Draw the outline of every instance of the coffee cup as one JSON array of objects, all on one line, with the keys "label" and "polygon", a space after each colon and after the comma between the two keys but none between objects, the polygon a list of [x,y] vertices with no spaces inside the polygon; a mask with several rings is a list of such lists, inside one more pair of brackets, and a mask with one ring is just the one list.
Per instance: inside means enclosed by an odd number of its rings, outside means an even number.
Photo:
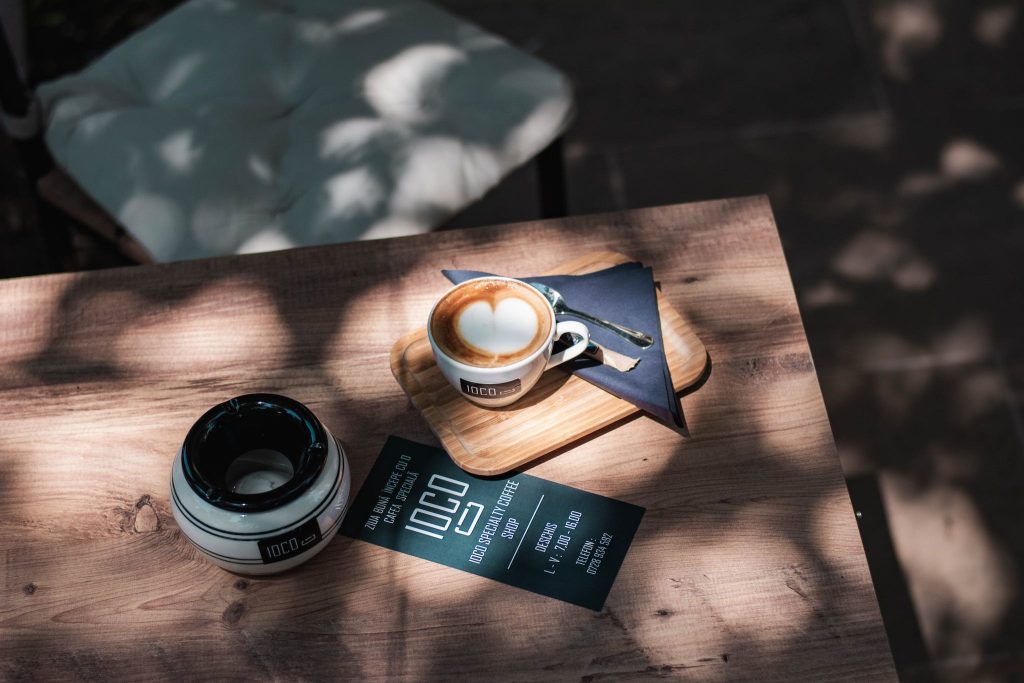
[{"label": "coffee cup", "polygon": [[[589,330],[581,323],[573,321],[556,321],[552,305],[542,294],[524,282],[506,277],[488,276],[465,281],[451,288],[433,305],[428,318],[428,337],[438,367],[446,379],[464,398],[486,407],[501,407],[515,402],[535,385],[544,371],[574,358],[583,352],[589,342]],[[553,343],[567,332],[576,337],[572,346],[553,354]]]}]

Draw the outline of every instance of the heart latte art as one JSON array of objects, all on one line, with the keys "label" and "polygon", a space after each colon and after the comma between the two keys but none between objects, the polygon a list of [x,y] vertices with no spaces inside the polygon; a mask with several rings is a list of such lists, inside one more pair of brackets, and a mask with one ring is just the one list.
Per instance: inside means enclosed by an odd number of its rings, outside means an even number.
[{"label": "heart latte art", "polygon": [[431,335],[449,357],[466,364],[481,367],[497,367],[512,364],[530,355],[547,342],[551,327],[551,315],[546,300],[530,286],[517,282],[497,279],[472,281],[452,290],[437,304],[430,322]]}]

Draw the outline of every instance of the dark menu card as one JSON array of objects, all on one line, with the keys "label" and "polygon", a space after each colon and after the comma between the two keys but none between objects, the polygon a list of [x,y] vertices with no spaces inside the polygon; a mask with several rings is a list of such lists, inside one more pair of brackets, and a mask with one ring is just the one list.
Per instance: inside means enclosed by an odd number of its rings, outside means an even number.
[{"label": "dark menu card", "polygon": [[595,610],[601,610],[644,513],[645,508],[516,472],[500,478],[479,478],[458,468],[443,450],[395,437],[389,438],[347,514],[340,531],[349,536]]}]

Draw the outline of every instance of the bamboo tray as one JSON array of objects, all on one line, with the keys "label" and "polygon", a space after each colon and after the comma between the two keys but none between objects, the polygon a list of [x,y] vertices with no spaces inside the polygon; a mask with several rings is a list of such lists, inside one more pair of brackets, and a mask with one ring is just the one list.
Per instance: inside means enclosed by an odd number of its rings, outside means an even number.
[{"label": "bamboo tray", "polygon": [[[544,373],[540,381],[520,400],[504,408],[486,409],[465,400],[445,379],[436,367],[425,327],[402,336],[391,349],[390,363],[393,374],[452,458],[461,468],[476,475],[489,476],[503,474],[639,411],[636,407],[569,373],[555,369]],[[658,303],[667,360],[675,389],[679,392],[695,383],[705,371],[707,355],[704,345],[679,312],[658,292]],[[583,274],[631,261],[630,257],[614,252],[595,252],[562,264],[550,272],[561,274]]]}]

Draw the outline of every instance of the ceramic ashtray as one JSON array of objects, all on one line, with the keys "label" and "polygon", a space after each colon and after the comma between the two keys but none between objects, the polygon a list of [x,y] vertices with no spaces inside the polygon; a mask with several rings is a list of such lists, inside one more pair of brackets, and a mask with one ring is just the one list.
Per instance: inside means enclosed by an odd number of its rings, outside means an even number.
[{"label": "ceramic ashtray", "polygon": [[207,411],[190,429],[172,466],[171,491],[173,516],[186,538],[213,563],[236,573],[265,574],[283,571],[305,562],[321,551],[337,532],[349,502],[351,482],[347,459],[341,446],[309,409],[294,399],[272,394],[253,394],[236,397]]}]

